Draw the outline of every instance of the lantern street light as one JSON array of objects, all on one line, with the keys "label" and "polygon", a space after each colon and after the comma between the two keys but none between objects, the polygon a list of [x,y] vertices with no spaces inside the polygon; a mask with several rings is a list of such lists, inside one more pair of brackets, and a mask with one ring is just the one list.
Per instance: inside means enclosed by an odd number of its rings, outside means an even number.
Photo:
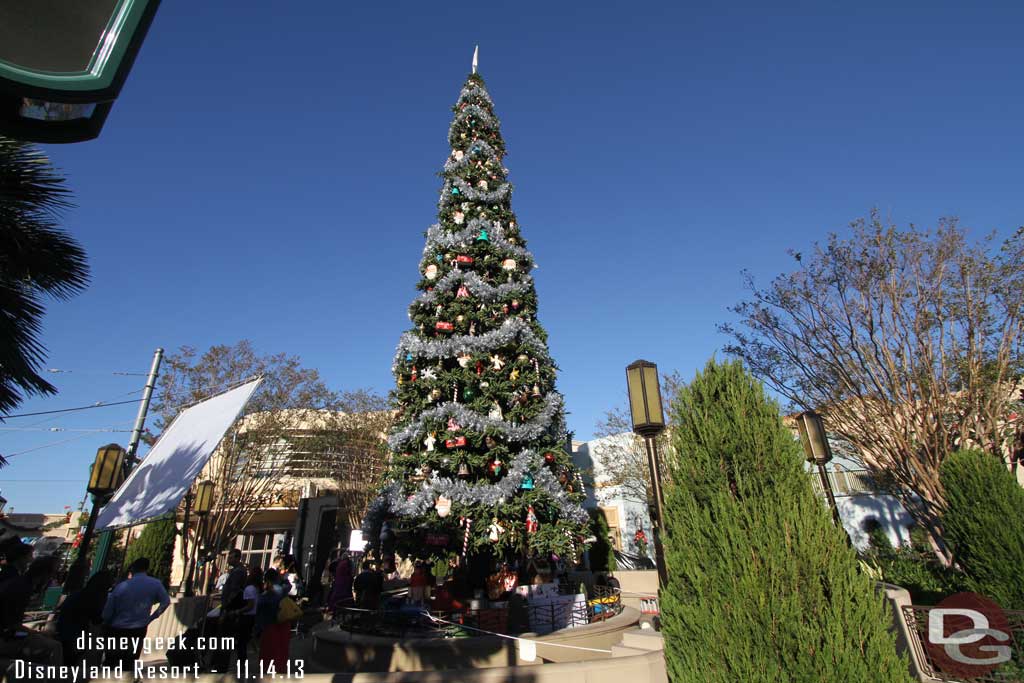
[{"label": "lantern street light", "polygon": [[68,594],[81,588],[84,582],[88,549],[93,533],[99,509],[108,502],[109,498],[124,481],[125,450],[117,444],[109,444],[99,449],[91,469],[87,491],[93,495],[93,505],[74,564],[69,570],[64,586],[64,593]]},{"label": "lantern street light", "polygon": [[667,582],[667,574],[662,546],[662,538],[664,531],[663,497],[661,484],[660,461],[657,447],[656,438],[665,428],[657,366],[649,361],[638,360],[626,367],[627,377],[627,385],[633,430],[644,439],[647,454],[655,512],[653,523],[655,554],[660,586],[665,586]]},{"label": "lantern street light", "polygon": [[[212,509],[215,489],[214,481],[206,480],[197,485],[197,492],[194,497],[195,502],[193,512],[200,519],[195,539],[190,552],[188,564],[188,571],[185,583],[184,596],[194,596],[193,581],[196,549],[202,537],[206,518]],[[186,539],[188,532],[188,520],[186,514],[184,533]],[[193,496],[191,490],[188,495],[187,504],[191,504]]]},{"label": "lantern street light", "polygon": [[842,522],[825,465],[832,460],[833,456],[826,432],[823,419],[819,414],[813,411],[806,411],[798,416],[797,421],[801,439],[805,452],[807,461],[817,467],[819,477],[836,525],[843,530]]},{"label": "lantern street light", "polygon": [[0,44],[0,130],[5,136],[37,142],[57,143],[87,140],[97,136],[129,73],[159,4],[159,0],[78,0],[74,2],[47,3],[25,3],[0,10],[5,38]]}]

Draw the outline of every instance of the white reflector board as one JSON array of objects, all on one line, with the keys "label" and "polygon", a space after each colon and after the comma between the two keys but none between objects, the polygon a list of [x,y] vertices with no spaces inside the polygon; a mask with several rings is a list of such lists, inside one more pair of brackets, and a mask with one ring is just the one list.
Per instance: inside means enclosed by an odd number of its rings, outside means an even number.
[{"label": "white reflector board", "polygon": [[237,418],[263,378],[260,378],[218,395],[183,410],[163,433],[142,462],[132,472],[107,505],[102,508],[97,519],[96,529],[100,530],[134,525],[163,515],[175,509],[205,465],[228,429]]}]

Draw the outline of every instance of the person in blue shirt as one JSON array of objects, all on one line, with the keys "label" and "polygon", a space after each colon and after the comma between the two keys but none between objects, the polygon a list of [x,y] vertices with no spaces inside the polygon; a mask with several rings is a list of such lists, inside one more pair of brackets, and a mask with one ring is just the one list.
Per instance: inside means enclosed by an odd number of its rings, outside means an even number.
[{"label": "person in blue shirt", "polygon": [[[135,661],[138,657],[149,623],[157,619],[170,605],[169,595],[161,582],[147,574],[150,564],[148,558],[139,558],[128,567],[131,578],[117,585],[107,599],[102,615],[108,637],[138,639],[130,642],[135,645],[110,653],[104,663],[113,666],[122,663],[126,672],[132,670]],[[156,604],[160,605],[154,613],[152,608]]]}]

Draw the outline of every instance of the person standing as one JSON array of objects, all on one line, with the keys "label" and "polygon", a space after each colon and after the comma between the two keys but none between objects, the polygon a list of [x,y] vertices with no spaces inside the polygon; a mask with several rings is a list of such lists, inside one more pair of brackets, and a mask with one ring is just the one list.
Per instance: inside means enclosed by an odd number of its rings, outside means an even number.
[{"label": "person standing", "polygon": [[248,645],[251,638],[256,618],[257,604],[262,586],[262,575],[257,571],[250,571],[247,581],[242,594],[242,606],[238,609],[233,611],[232,619],[235,654],[238,662],[245,662],[248,658]]},{"label": "person standing", "polygon": [[274,673],[284,674],[286,670],[291,634],[291,623],[278,621],[281,602],[287,595],[285,584],[276,570],[268,569],[264,575],[264,591],[259,597],[257,605],[256,626],[260,640],[259,656],[261,663],[261,670],[270,674],[272,664]]},{"label": "person standing", "polygon": [[291,555],[285,555],[283,565],[283,570],[287,581],[290,585],[289,596],[296,600],[304,594],[304,587],[299,574],[295,557]]},{"label": "person standing", "polygon": [[221,593],[221,615],[226,615],[228,611],[239,609],[239,603],[247,581],[247,572],[245,567],[242,563],[242,554],[238,548],[232,548],[228,554],[228,563],[229,571]]},{"label": "person standing", "polygon": [[0,583],[24,574],[31,563],[33,558],[33,547],[12,536],[0,548]]},{"label": "person standing", "polygon": [[[103,622],[107,625],[106,634],[110,637],[139,639],[135,648],[109,652],[109,659],[104,663],[116,666],[121,663],[125,671],[131,671],[139,654],[142,642],[150,623],[158,618],[170,606],[170,598],[162,583],[157,579],[148,575],[150,563],[148,558],[143,557],[136,560],[129,567],[130,578],[117,585],[108,598],[102,612]],[[151,610],[155,604],[160,605],[155,612]]]},{"label": "person standing", "polygon": [[69,596],[59,608],[56,625],[57,634],[63,647],[64,661],[65,665],[99,665],[99,651],[88,649],[83,651],[78,649],[77,644],[81,634],[92,634],[93,630],[102,624],[104,607],[115,580],[113,572],[109,570],[102,570],[92,576],[85,587]]},{"label": "person standing", "polygon": [[363,563],[363,569],[355,581],[354,586],[357,598],[357,607],[361,609],[375,610],[379,608],[381,595],[383,591],[384,575],[380,568],[375,566],[375,561],[369,560]]},{"label": "person standing", "polygon": [[53,556],[46,556],[35,559],[27,568],[0,584],[0,657],[7,659],[20,659],[44,665],[60,665],[62,661],[62,649],[59,642],[23,625],[26,610],[31,597],[44,589],[59,566],[59,560]]},{"label": "person standing", "polygon": [[332,613],[339,607],[351,607],[353,602],[352,590],[353,586],[353,570],[351,561],[347,553],[339,559],[335,574],[335,579],[333,587],[328,600],[328,607]]}]

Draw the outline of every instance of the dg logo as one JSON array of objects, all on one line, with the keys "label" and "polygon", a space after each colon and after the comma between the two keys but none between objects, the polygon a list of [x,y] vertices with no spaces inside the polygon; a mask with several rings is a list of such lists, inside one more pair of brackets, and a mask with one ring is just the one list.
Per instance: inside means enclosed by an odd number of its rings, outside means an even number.
[{"label": "dg logo", "polygon": [[983,596],[968,591],[947,597],[928,612],[928,630],[926,646],[930,659],[942,673],[970,679],[988,674],[1012,658],[1012,632],[1007,617],[998,604]]}]

